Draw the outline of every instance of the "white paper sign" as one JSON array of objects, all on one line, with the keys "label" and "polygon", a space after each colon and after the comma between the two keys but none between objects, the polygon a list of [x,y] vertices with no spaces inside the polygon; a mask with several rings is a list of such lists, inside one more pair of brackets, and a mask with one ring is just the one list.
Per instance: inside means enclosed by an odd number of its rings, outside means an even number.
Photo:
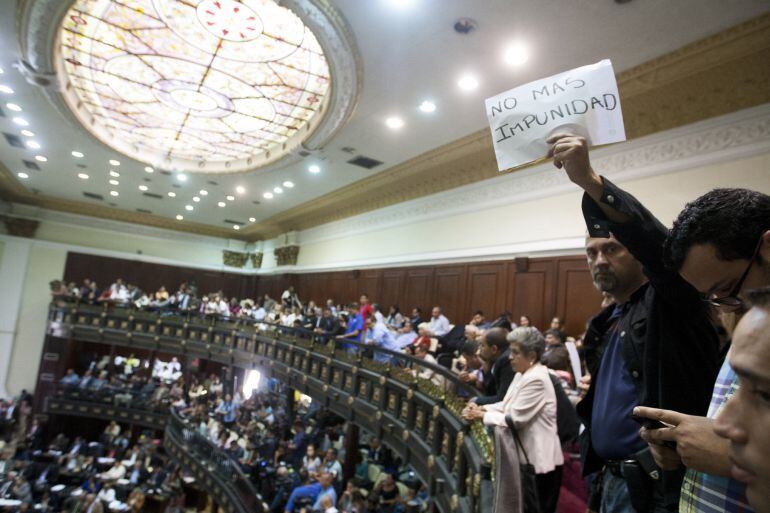
[{"label": "white paper sign", "polygon": [[568,132],[585,137],[591,146],[625,141],[625,133],[617,86],[611,62],[603,59],[598,63],[578,68],[517,87],[488,99],[485,103],[487,116],[489,121],[499,170],[504,171],[546,157],[549,147],[545,141],[555,133]]}]

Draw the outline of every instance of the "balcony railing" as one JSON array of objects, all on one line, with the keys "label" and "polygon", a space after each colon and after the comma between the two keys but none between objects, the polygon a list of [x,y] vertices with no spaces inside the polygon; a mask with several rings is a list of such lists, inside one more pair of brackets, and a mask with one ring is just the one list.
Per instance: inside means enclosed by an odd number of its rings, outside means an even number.
[{"label": "balcony railing", "polygon": [[267,510],[248,477],[243,473],[236,462],[199,432],[176,412],[170,411],[164,435],[164,446],[169,454],[196,478],[197,482],[210,493],[214,501],[228,513],[261,513]]},{"label": "balcony railing", "polygon": [[477,394],[445,367],[427,363],[420,359],[355,342],[331,339],[308,331],[271,325],[213,320],[116,308],[112,309],[85,305],[52,305],[49,317],[48,335],[85,341],[156,350],[212,360],[246,369],[260,368],[263,375],[271,376],[310,396],[324,406],[378,436],[407,463],[428,486],[430,494],[441,511],[482,512],[492,510],[492,443],[484,426],[479,422],[469,424],[459,416],[467,398]]}]

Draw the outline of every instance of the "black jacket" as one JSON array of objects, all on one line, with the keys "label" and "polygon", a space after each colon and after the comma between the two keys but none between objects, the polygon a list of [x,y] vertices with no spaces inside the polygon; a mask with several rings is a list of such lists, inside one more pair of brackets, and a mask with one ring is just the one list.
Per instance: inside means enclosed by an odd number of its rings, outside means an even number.
[{"label": "black jacket", "polygon": [[[696,290],[675,272],[664,267],[661,248],[669,231],[631,195],[621,190],[605,178],[602,202],[629,216],[631,220],[625,223],[615,223],[608,220],[599,207],[586,193],[583,198],[583,211],[590,235],[594,237],[607,237],[610,232],[641,262],[649,282],[637,290],[623,307],[623,313],[618,322],[624,360],[636,386],[638,404],[648,406],[669,409],[688,414],[704,416],[707,412],[718,368],[718,338],[707,307]],[[607,322],[614,308],[610,305],[590,321],[584,343],[587,368],[595,378],[606,341]],[[583,475],[601,470],[603,463],[592,449],[590,436],[592,407],[596,382],[593,381],[587,395],[578,405],[578,413],[586,427],[582,437]],[[667,503],[678,499],[682,473],[664,473],[663,489]]]},{"label": "black jacket", "polygon": [[506,349],[495,362],[489,372],[485,376],[484,386],[486,395],[478,398],[476,402],[480,405],[491,404],[502,401],[513,379],[515,374],[511,366],[509,357],[510,353],[510,349]]}]

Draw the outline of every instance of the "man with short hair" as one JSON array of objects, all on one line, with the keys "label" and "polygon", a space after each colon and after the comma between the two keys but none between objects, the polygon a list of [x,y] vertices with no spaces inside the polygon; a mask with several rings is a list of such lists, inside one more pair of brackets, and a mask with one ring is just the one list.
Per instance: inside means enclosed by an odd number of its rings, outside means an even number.
[{"label": "man with short hair", "polygon": [[335,335],[339,329],[339,325],[337,321],[333,316],[332,310],[328,306],[323,309],[322,316],[318,319],[318,323],[314,330],[314,331],[318,333],[322,333],[330,335]]},{"label": "man with short hair", "polygon": [[357,342],[360,341],[364,332],[364,320],[361,314],[358,310],[358,306],[355,302],[348,305],[348,318],[345,333],[341,335],[336,336],[337,339],[341,339],[352,340]]},{"label": "man with short hair", "polygon": [[412,310],[412,314],[409,320],[416,333],[419,326],[423,321],[422,316],[422,310],[418,307],[414,307]]},{"label": "man with short hair", "polygon": [[557,134],[548,139],[556,167],[565,170],[570,180],[584,190],[583,211],[589,234],[585,242],[589,271],[598,290],[612,294],[616,302],[603,310],[591,320],[585,338],[586,363],[591,375],[591,386],[577,408],[585,427],[581,441],[581,453],[584,475],[602,472],[601,512],[609,513],[675,511],[678,506],[683,473],[680,469],[663,472],[651,465],[650,450],[639,434],[639,426],[631,418],[632,409],[638,405],[678,409],[693,414],[705,414],[717,368],[718,337],[711,323],[708,310],[693,287],[664,266],[662,255],[667,229],[632,196],[597,174],[591,168],[586,139],[568,134]]},{"label": "man with short hair", "polygon": [[410,320],[406,320],[403,326],[395,332],[395,344],[398,348],[398,350],[403,350],[408,347],[414,342],[417,337],[413,327]]},{"label": "man with short hair", "polygon": [[486,395],[473,400],[479,405],[492,404],[503,400],[515,374],[509,362],[510,348],[507,339],[507,330],[498,327],[490,329],[478,337],[479,347],[478,352],[480,359],[488,365],[489,371],[484,373],[483,380]]},{"label": "man with short hair", "polygon": [[746,492],[750,505],[758,512],[770,512],[770,414],[770,287],[748,292],[748,300],[752,307],[743,317],[735,328],[729,362],[738,377],[740,387],[730,400],[726,402],[714,421],[714,430],[716,434],[729,440],[729,458],[731,462],[731,473],[734,478],[747,485]]},{"label": "man with short hair", "polygon": [[487,322],[483,310],[477,310],[473,315],[473,316],[468,324],[474,326],[479,329],[482,330],[488,329],[491,325],[491,323]]},{"label": "man with short hair", "polygon": [[325,471],[319,475],[317,482],[303,486],[297,487],[291,494],[286,504],[285,509],[285,513],[293,513],[295,502],[301,499],[310,499],[313,510],[318,510],[324,498],[329,497],[334,505],[337,501],[336,492],[333,485],[333,477],[329,472]]},{"label": "man with short hair", "polygon": [[[373,314],[366,319],[366,330],[364,336],[364,343],[375,346],[382,349],[393,351],[397,351],[400,349],[397,345],[393,336],[384,323],[379,321]],[[379,352],[375,352],[373,360],[382,363],[388,363],[393,360],[390,354]]]},{"label": "man with short hair", "polygon": [[338,450],[332,447],[327,449],[323,463],[324,472],[331,474],[337,482],[342,482],[343,478],[342,471],[342,467],[338,459]]},{"label": "man with short hair", "polygon": [[432,316],[428,327],[432,337],[441,337],[447,334],[450,330],[450,324],[447,318],[443,315],[441,307],[435,305],[432,310]]},{"label": "man with short hair", "polygon": [[[730,332],[745,309],[741,296],[744,290],[770,286],[770,195],[745,189],[715,189],[686,205],[675,221],[664,245],[664,257],[668,266],[677,271],[716,307],[723,325]],[[720,510],[735,512],[750,511],[745,494],[745,484],[731,477],[727,443],[716,436],[713,430],[713,420],[728,400],[739,388],[737,375],[725,358],[715,384],[707,418],[659,409],[638,408],[637,415],[660,420],[673,427],[654,430],[642,429],[642,436],[647,440],[658,463],[662,468],[689,467],[683,484],[680,510],[684,513]],[[672,442],[676,444],[676,451],[664,445]],[[729,347],[728,343],[721,353],[726,356]]]},{"label": "man with short hair", "polygon": [[367,293],[362,293],[359,299],[359,312],[362,317],[364,321],[371,315],[373,314],[373,308],[369,301],[369,297]]}]

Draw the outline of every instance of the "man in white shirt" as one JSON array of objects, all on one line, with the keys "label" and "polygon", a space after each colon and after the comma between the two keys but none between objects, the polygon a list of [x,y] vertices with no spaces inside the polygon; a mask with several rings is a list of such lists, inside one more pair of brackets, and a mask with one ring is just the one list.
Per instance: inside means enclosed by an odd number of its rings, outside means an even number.
[{"label": "man in white shirt", "polygon": [[126,473],[126,469],[121,460],[117,460],[109,470],[105,472],[98,475],[99,478],[105,481],[115,481],[124,477]]},{"label": "man in white shirt", "polygon": [[429,329],[432,337],[441,337],[447,334],[450,330],[450,324],[447,318],[443,315],[442,310],[439,306],[434,306],[432,310],[432,317],[429,324]]},{"label": "man in white shirt", "polygon": [[[380,348],[395,351],[399,351],[399,347],[396,343],[394,337],[388,329],[384,322],[378,321],[376,317],[372,315],[366,319],[365,324],[367,329],[364,338],[364,343],[376,346]],[[385,353],[376,352],[374,355],[374,360],[381,363],[387,363],[391,361],[391,356]]]}]

